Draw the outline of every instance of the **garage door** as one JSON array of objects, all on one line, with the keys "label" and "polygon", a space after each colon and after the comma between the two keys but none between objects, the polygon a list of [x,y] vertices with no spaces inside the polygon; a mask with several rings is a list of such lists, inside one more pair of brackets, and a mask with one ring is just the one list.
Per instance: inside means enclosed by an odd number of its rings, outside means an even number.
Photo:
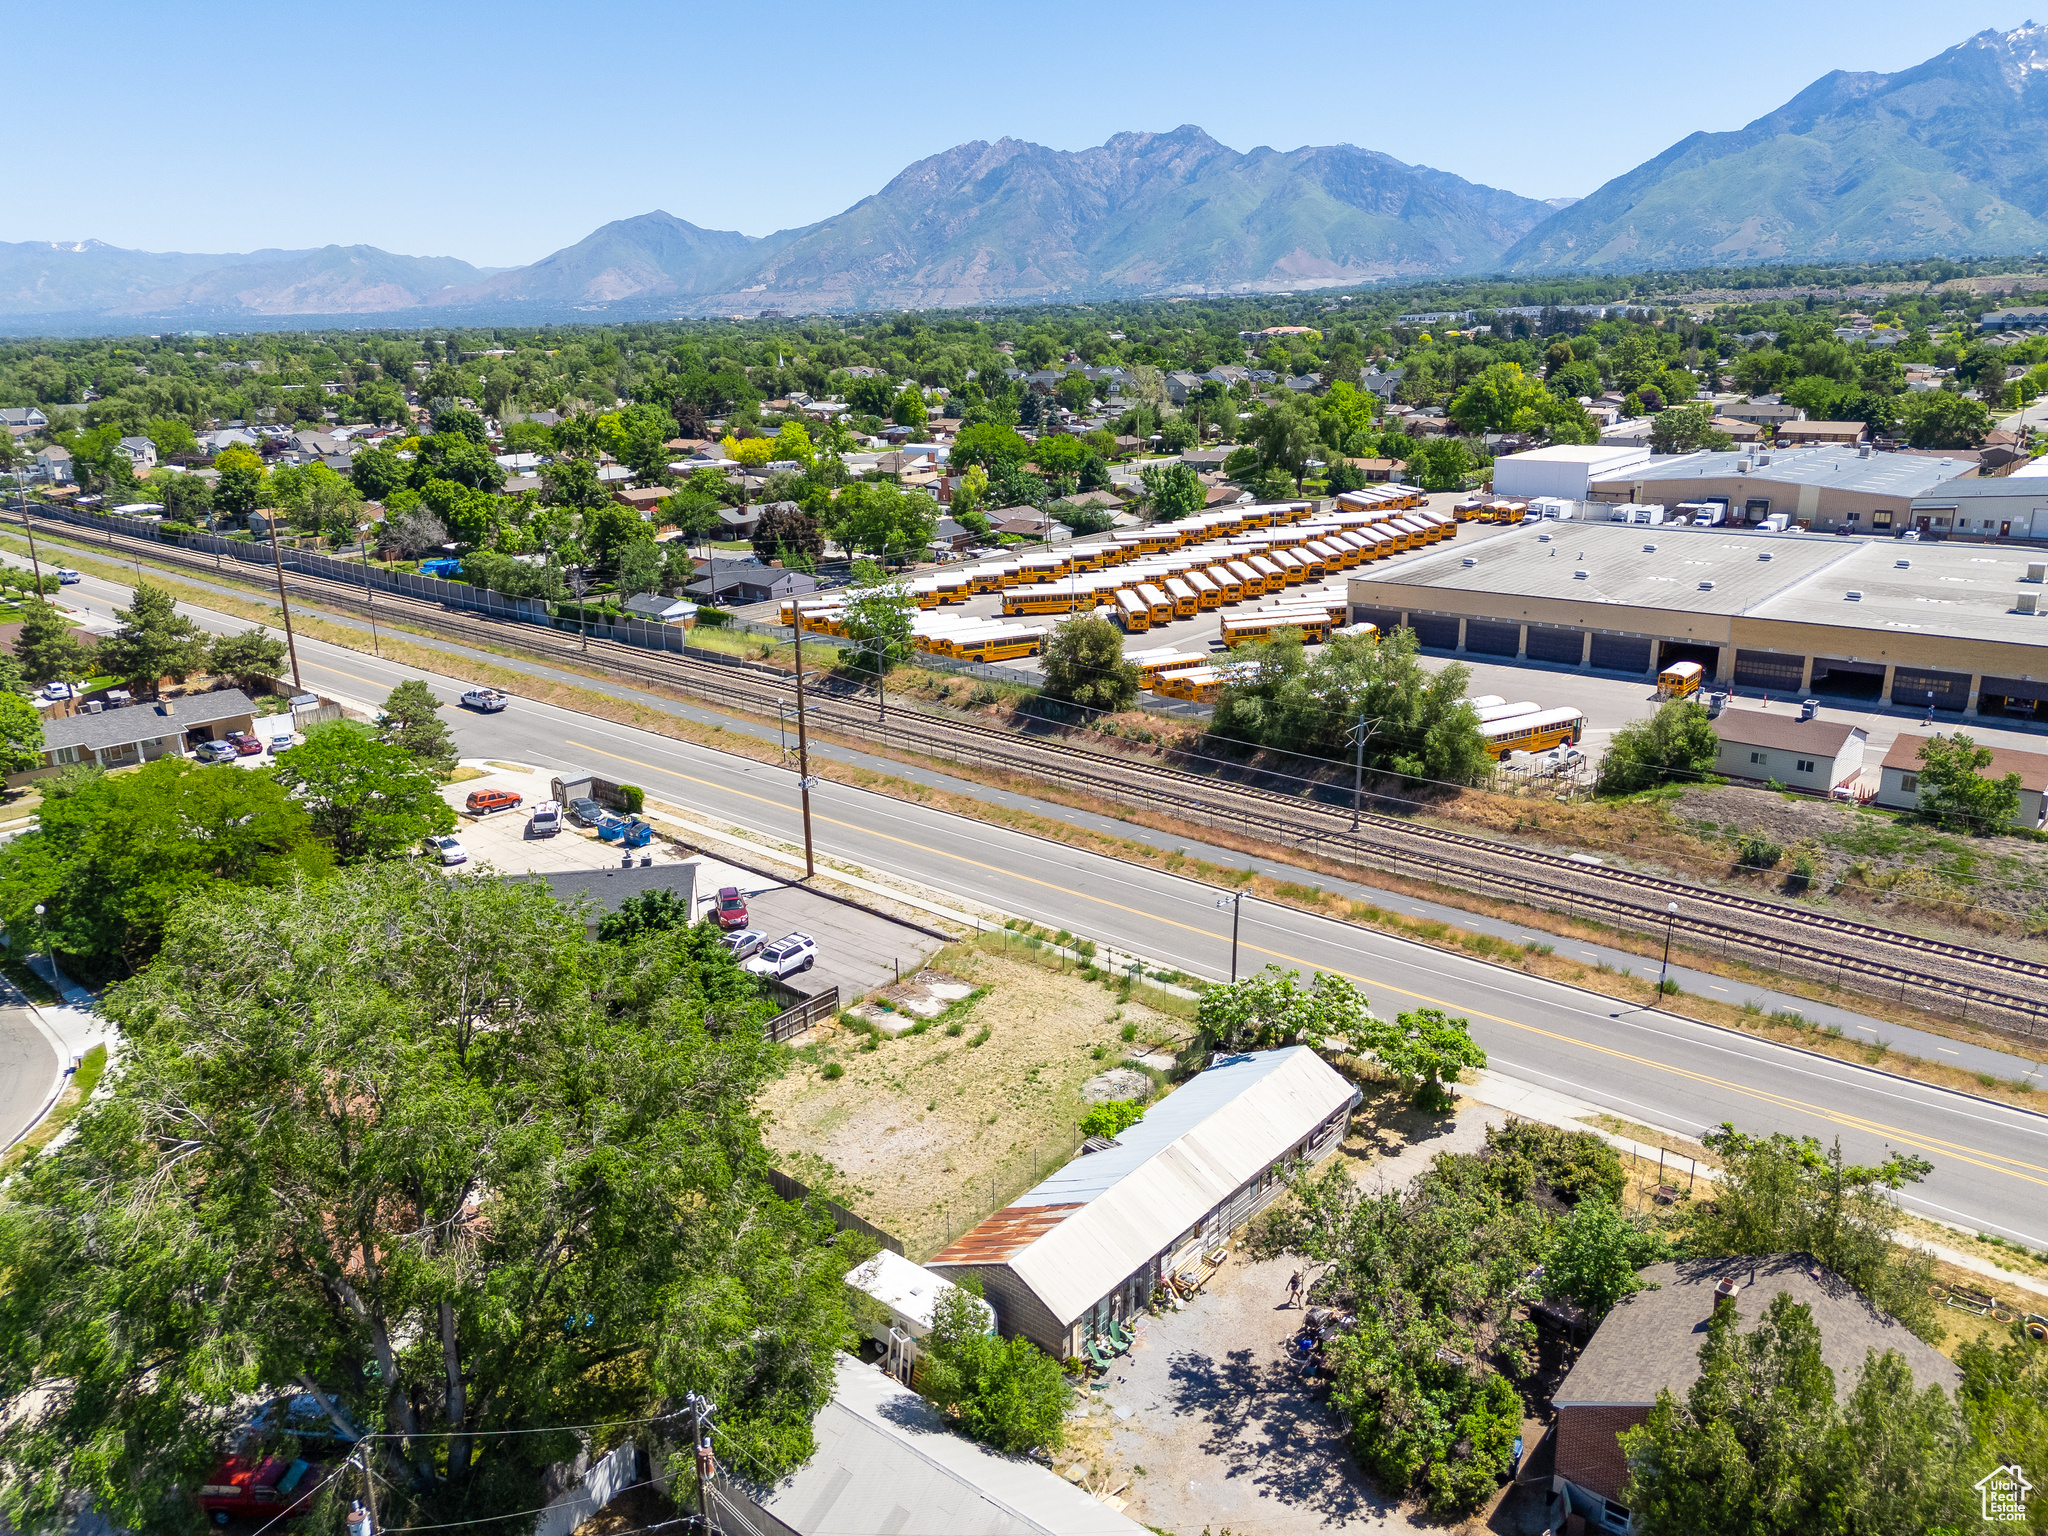
[{"label": "garage door", "polygon": [[1410,623],[1416,632],[1420,645],[1427,649],[1455,650],[1458,642],[1459,619],[1451,617],[1410,614]]},{"label": "garage door", "polygon": [[1782,692],[1795,692],[1800,688],[1804,667],[1804,657],[1764,652],[1744,652],[1738,651],[1734,673],[1735,686]]},{"label": "garage door", "polygon": [[1550,629],[1531,626],[1529,630],[1526,656],[1531,660],[1574,665],[1580,664],[1584,655],[1584,632],[1568,629]]},{"label": "garage door", "polygon": [[1466,627],[1466,648],[1468,652],[1486,655],[1512,657],[1518,655],[1520,648],[1520,625],[1468,619]]},{"label": "garage door", "polygon": [[1649,671],[1653,641],[1645,637],[1594,634],[1591,646],[1591,665],[1593,669],[1641,673]]},{"label": "garage door", "polygon": [[1894,672],[1893,697],[1894,704],[1905,709],[1931,705],[1936,708],[1961,710],[1967,703],[1969,679],[1966,675],[1916,671],[1901,667]]},{"label": "garage door", "polygon": [[2036,702],[2048,699],[2048,680],[2029,681],[2013,678],[1985,676],[1980,683],[1980,693],[1985,696],[1999,696],[2015,702]]},{"label": "garage door", "polygon": [[1397,610],[1386,610],[1356,605],[1351,608],[1351,623],[1372,623],[1380,633],[1387,634],[1401,627],[1401,613]]},{"label": "garage door", "polygon": [[1813,692],[1872,700],[1881,696],[1884,664],[1820,658],[1815,658],[1810,686]]}]

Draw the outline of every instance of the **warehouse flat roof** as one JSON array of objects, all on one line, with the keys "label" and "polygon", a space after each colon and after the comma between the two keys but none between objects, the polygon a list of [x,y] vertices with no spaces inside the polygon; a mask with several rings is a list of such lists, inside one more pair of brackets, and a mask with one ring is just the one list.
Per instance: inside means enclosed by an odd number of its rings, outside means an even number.
[{"label": "warehouse flat roof", "polygon": [[1781,535],[1570,521],[1524,525],[1473,546],[1453,542],[1398,565],[1355,573],[1350,589],[1354,602],[1371,603],[1370,587],[1381,582],[1451,591],[1546,598],[1727,615],[1743,613],[1852,553],[1848,541],[1836,537]]},{"label": "warehouse flat roof", "polygon": [[[1926,495],[1947,480],[1974,473],[1975,460],[1932,458],[1923,455],[1874,452],[1865,457],[1851,445],[1825,444],[1764,452],[1753,449],[1702,451],[1672,458],[1654,458],[1626,472],[1626,486],[1616,477],[1617,489],[1642,484],[1649,500],[1649,487],[1659,483],[1715,479],[1741,479],[1759,484],[1808,485],[1848,492],[1909,498]],[[1746,474],[1736,468],[1743,461],[1751,466]]]},{"label": "warehouse flat roof", "polygon": [[1995,545],[1864,540],[1850,542],[1847,557],[1749,610],[1754,617],[1937,636],[2048,646],[2048,616],[2014,612],[2019,595],[2044,593],[2042,584],[2025,582],[2030,555],[2025,549],[2006,551]]},{"label": "warehouse flat roof", "polygon": [[1607,444],[1588,445],[1558,445],[1528,450],[1511,455],[1498,462],[1527,462],[1579,464],[1598,466],[1617,460],[1641,460],[1645,454],[1641,447]]}]

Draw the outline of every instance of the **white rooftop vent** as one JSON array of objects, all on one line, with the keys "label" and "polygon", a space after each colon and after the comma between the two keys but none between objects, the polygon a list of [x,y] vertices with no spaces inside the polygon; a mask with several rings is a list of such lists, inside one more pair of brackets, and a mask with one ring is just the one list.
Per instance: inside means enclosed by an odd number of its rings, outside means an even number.
[{"label": "white rooftop vent", "polygon": [[1869,444],[1859,445],[1858,452],[1859,459],[1867,459],[1871,456],[1872,450]]},{"label": "white rooftop vent", "polygon": [[1463,567],[1468,568],[1476,566],[1479,562],[1478,557],[1468,555],[1463,558],[1462,563]]},{"label": "white rooftop vent", "polygon": [[1910,558],[1903,558],[1895,560],[1895,569],[1909,569],[1912,563]]},{"label": "white rooftop vent", "polygon": [[1657,549],[1656,543],[1646,543],[1643,547],[1644,553],[1654,553]]},{"label": "white rooftop vent", "polygon": [[1584,580],[1589,579],[1590,573],[1586,568],[1576,568],[1573,573],[1574,580]]},{"label": "white rooftop vent", "polygon": [[1698,588],[1701,591],[1713,591],[1716,584],[1712,579],[1699,581]]},{"label": "white rooftop vent", "polygon": [[1863,594],[1860,590],[1854,589],[1850,589],[1845,594],[1845,601],[1858,602],[1862,600]]},{"label": "white rooftop vent", "polygon": [[1756,459],[1757,466],[1761,467],[1769,465],[1772,457],[1770,453],[1759,453]]},{"label": "white rooftop vent", "polygon": [[1759,561],[1767,562],[1773,559],[1773,553],[1770,551],[1761,551],[1758,555]]},{"label": "white rooftop vent", "polygon": [[1538,533],[1539,542],[1551,542],[1552,536],[1550,533]]},{"label": "white rooftop vent", "polygon": [[2039,614],[2039,594],[2028,593],[2019,595],[2016,602],[2016,608],[2019,613],[2026,614]]}]

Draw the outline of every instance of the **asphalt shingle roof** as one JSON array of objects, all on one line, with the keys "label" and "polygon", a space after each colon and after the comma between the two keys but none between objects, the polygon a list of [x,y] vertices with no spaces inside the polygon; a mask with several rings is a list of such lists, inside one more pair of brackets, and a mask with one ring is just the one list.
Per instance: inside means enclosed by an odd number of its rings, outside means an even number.
[{"label": "asphalt shingle roof", "polygon": [[255,713],[255,704],[241,689],[227,689],[170,701],[173,714],[161,714],[162,705],[140,705],[96,714],[81,714],[47,721],[44,728],[44,750],[78,747],[96,751],[177,735],[199,727],[209,727]]}]

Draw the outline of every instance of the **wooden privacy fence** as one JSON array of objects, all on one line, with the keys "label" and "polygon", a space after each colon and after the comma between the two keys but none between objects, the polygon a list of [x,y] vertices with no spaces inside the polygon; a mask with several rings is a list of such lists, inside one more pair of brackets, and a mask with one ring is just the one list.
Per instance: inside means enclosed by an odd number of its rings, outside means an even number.
[{"label": "wooden privacy fence", "polygon": [[779,1198],[792,1202],[808,1201],[825,1207],[840,1230],[860,1233],[900,1256],[904,1256],[905,1250],[901,1240],[835,1202],[815,1194],[804,1184],[781,1171],[771,1169],[768,1174],[769,1182]]},{"label": "wooden privacy fence", "polygon": [[785,1043],[818,1023],[835,1015],[839,1010],[840,990],[836,985],[822,992],[805,995],[777,983],[777,988],[786,998],[794,994],[798,999],[795,1004],[767,1021],[765,1028],[769,1038],[776,1043]]}]

